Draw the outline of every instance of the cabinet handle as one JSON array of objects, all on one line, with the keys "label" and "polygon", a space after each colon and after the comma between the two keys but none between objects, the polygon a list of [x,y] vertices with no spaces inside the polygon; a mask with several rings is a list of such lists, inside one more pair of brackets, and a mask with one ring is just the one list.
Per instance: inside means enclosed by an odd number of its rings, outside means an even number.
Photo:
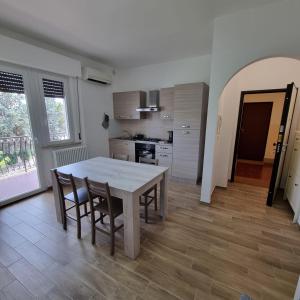
[{"label": "cabinet handle", "polygon": [[184,131],[183,134],[186,135],[190,134],[190,131]]},{"label": "cabinet handle", "polygon": [[168,157],[168,155],[162,155],[161,153],[160,157]]},{"label": "cabinet handle", "polygon": [[190,128],[190,125],[185,125],[185,124],[180,127],[184,128]]}]

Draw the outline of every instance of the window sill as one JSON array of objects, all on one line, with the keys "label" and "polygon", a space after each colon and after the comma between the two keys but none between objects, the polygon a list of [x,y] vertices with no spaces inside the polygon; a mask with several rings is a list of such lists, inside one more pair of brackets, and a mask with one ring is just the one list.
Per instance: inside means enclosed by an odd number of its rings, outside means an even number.
[{"label": "window sill", "polygon": [[82,144],[82,141],[68,141],[64,142],[56,142],[50,143],[44,146],[41,147],[44,149],[51,149],[62,148],[68,146],[76,146]]}]

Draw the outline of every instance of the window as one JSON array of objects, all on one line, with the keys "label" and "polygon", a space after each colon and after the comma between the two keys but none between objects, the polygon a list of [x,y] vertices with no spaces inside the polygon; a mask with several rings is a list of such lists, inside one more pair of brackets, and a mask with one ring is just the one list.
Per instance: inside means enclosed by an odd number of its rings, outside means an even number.
[{"label": "window", "polygon": [[46,78],[42,78],[43,89],[46,111],[48,128],[49,134],[49,138],[50,142],[64,141],[70,139],[70,134],[68,118],[66,98],[64,85],[64,81],[53,80]]}]

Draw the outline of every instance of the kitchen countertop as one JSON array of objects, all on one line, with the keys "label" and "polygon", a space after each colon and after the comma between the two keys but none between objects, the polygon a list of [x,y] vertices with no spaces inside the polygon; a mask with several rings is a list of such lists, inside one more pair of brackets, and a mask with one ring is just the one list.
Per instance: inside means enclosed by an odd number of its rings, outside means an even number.
[{"label": "kitchen countertop", "polygon": [[174,145],[171,143],[166,142],[168,141],[162,142],[164,141],[160,142],[155,142],[140,140],[135,140],[128,138],[129,139],[120,137],[118,138],[109,138],[109,140],[119,140],[131,142],[136,143],[154,144],[157,145],[172,145],[170,146]]}]

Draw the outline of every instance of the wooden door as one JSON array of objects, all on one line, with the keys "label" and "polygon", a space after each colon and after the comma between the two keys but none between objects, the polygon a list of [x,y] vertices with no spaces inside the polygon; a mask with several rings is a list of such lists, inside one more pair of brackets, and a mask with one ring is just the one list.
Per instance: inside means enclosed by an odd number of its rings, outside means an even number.
[{"label": "wooden door", "polygon": [[263,161],[264,159],[265,152],[271,117],[273,104],[272,102],[259,102],[255,103],[244,103],[240,133],[240,137],[238,151],[238,158],[241,159],[259,161]]}]

